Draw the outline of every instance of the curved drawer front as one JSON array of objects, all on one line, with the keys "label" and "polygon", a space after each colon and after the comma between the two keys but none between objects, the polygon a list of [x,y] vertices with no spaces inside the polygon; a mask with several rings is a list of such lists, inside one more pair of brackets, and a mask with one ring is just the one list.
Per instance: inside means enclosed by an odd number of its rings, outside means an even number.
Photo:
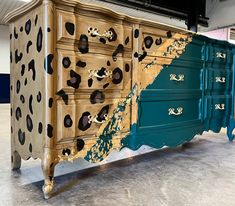
[{"label": "curved drawer front", "polygon": [[143,101],[139,102],[139,127],[158,126],[166,126],[170,124],[172,124],[194,120],[198,120],[199,118],[199,114],[200,100],[198,99],[189,99],[187,100],[171,100],[163,101],[165,100],[153,102],[155,101]]},{"label": "curved drawer front", "polygon": [[120,99],[105,99],[104,95],[96,91],[96,94],[92,94],[90,99],[70,100],[68,101],[68,105],[65,105],[63,101],[59,100],[57,104],[57,141],[62,141],[68,139],[73,139],[76,137],[87,135],[97,135],[101,133],[105,128],[109,122],[112,122],[113,127],[108,129],[111,133],[112,129],[116,129],[116,124],[119,123],[119,128],[121,132],[129,131],[130,125],[130,107],[127,108],[125,114],[124,112],[121,119],[114,119],[113,116],[114,109],[116,108]]},{"label": "curved drawer front", "polygon": [[213,90],[213,92],[218,91],[228,91],[228,93],[231,89],[231,82],[232,74],[230,70],[222,70],[216,69],[218,70],[213,69],[209,69],[207,70],[206,71],[206,89],[209,90]]},{"label": "curved drawer front", "polygon": [[88,40],[90,43],[95,43],[101,45],[107,45],[111,46],[116,47],[120,44],[127,48],[132,48],[132,27],[122,25],[122,22],[118,22],[110,21],[106,19],[102,19],[102,17],[89,17],[71,13],[59,10],[57,10],[57,20],[58,18],[57,27],[57,41],[69,41],[74,42],[75,40],[82,42],[80,46],[84,48],[79,51],[82,53],[88,53],[85,51],[85,45]]},{"label": "curved drawer front", "polygon": [[116,61],[113,61],[111,56],[83,54],[84,55],[77,54],[74,52],[68,51],[64,51],[60,50],[58,53],[58,78],[57,89],[59,90],[63,89],[64,90],[73,92],[77,89],[81,90],[84,89],[88,90],[93,89],[91,90],[97,89],[116,90],[129,89],[130,87],[131,64],[131,60],[124,60],[121,58]]},{"label": "curved drawer front", "polygon": [[[161,58],[156,58],[154,64],[148,67],[151,63],[153,59],[149,58],[141,62],[141,79],[140,77],[141,87],[143,88],[147,87],[147,89],[164,90],[162,89],[173,90],[180,90],[184,89],[188,90],[192,89],[193,90],[200,90],[201,74],[201,72],[200,67],[196,67],[195,65],[188,65],[188,67],[182,64],[176,65],[177,64],[166,66],[162,66],[168,62],[167,59]],[[148,86],[149,82],[150,79],[154,79],[152,84]],[[152,78],[156,76],[156,73],[159,73],[155,79]]]}]

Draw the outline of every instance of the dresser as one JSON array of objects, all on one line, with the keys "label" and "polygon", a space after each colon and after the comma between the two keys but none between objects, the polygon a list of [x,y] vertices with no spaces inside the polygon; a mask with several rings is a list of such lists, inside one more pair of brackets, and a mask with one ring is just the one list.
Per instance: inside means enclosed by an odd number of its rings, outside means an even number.
[{"label": "dresser", "polygon": [[12,170],[19,169],[21,165],[21,159],[40,158],[45,181],[43,188],[45,198],[49,198],[52,193],[55,166],[62,161],[72,161],[78,158],[82,158],[90,162],[98,162],[103,160],[114,150],[120,150],[125,147],[136,150],[145,144],[154,148],[160,148],[164,146],[175,147],[189,141],[196,135],[209,130],[219,132],[222,127],[227,127],[228,140],[233,141],[234,117],[234,82],[235,78],[234,57],[234,46],[227,42],[214,40],[185,30],[155,22],[135,18],[115,12],[100,6],[82,3],[78,0],[35,0],[30,3],[8,14],[4,20],[10,24],[11,98],[11,158]]}]

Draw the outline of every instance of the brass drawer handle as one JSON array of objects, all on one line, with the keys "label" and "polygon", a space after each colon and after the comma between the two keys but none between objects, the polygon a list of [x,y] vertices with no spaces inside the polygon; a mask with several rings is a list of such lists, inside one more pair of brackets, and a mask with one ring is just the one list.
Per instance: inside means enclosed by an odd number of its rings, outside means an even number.
[{"label": "brass drawer handle", "polygon": [[216,52],[216,57],[218,58],[225,59],[226,58],[226,54],[222,52]]},{"label": "brass drawer handle", "polygon": [[215,104],[215,110],[225,110],[225,104]]},{"label": "brass drawer handle", "polygon": [[226,78],[224,77],[215,77],[216,81],[217,82],[221,83],[225,83],[226,82]]},{"label": "brass drawer handle", "polygon": [[88,122],[89,124],[93,122],[95,123],[102,124],[109,120],[109,118],[107,114],[104,114],[104,120],[100,121],[96,118],[98,118],[98,115],[93,115],[95,116],[89,115],[88,118]]},{"label": "brass drawer handle", "polygon": [[177,79],[176,75],[177,76],[176,74],[170,74],[170,80],[173,81],[179,81],[177,82],[182,81],[184,81],[184,75],[183,74],[179,74]]},{"label": "brass drawer handle", "polygon": [[107,70],[109,71],[104,71],[104,73],[105,74],[101,75],[98,74],[99,70],[88,70],[89,76],[89,78],[95,77],[103,79],[101,78],[109,78],[107,77],[112,78],[113,72],[114,71]]},{"label": "brass drawer handle", "polygon": [[183,112],[183,108],[182,107],[178,107],[177,110],[177,111],[176,113],[174,108],[169,108],[168,111],[168,115],[173,115],[177,116],[182,114]]},{"label": "brass drawer handle", "polygon": [[98,28],[94,28],[90,27],[88,29],[88,34],[93,37],[108,38],[106,39],[112,40],[113,36],[113,32],[109,30],[104,32],[103,34],[100,34]]}]

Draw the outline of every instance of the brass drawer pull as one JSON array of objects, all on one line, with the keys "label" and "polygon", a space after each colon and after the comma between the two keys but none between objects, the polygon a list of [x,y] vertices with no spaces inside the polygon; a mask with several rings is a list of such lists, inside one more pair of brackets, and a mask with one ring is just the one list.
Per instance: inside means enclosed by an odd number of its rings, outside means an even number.
[{"label": "brass drawer pull", "polygon": [[215,104],[215,110],[225,110],[225,104]]},{"label": "brass drawer pull", "polygon": [[182,81],[184,81],[184,75],[183,74],[179,74],[177,79],[176,75],[177,76],[176,74],[170,74],[170,80],[173,81],[179,81],[177,82]]},{"label": "brass drawer pull", "polygon": [[90,27],[88,29],[88,34],[93,37],[108,38],[106,39],[112,40],[113,36],[113,32],[109,30],[104,32],[103,34],[100,34],[98,28],[94,28]]},{"label": "brass drawer pull", "polygon": [[183,108],[182,107],[178,107],[177,110],[177,111],[176,113],[174,108],[169,108],[168,111],[168,115],[173,115],[177,116],[182,114],[183,112]]},{"label": "brass drawer pull", "polygon": [[221,83],[225,83],[226,82],[226,78],[224,77],[215,77],[216,81],[217,82]]},{"label": "brass drawer pull", "polygon": [[222,52],[216,52],[216,57],[218,58],[225,59],[226,58],[226,54]]},{"label": "brass drawer pull", "polygon": [[109,71],[104,71],[104,73],[105,74],[101,75],[98,74],[99,70],[88,70],[89,76],[89,78],[95,77],[103,79],[101,78],[109,78],[107,77],[112,78],[113,72],[114,71],[107,70]]},{"label": "brass drawer pull", "polygon": [[95,123],[102,124],[109,120],[109,118],[107,114],[104,114],[104,120],[100,121],[96,118],[98,118],[98,115],[93,115],[95,116],[89,115],[88,118],[88,122],[89,124],[93,122]]}]

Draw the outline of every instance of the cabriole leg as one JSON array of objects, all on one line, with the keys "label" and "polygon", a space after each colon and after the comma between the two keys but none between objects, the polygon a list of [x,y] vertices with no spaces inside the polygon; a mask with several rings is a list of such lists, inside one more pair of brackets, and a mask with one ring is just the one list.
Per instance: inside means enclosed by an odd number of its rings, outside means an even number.
[{"label": "cabriole leg", "polygon": [[21,158],[18,152],[16,151],[12,151],[11,156],[11,166],[12,170],[15,170],[20,169],[21,165]]}]

